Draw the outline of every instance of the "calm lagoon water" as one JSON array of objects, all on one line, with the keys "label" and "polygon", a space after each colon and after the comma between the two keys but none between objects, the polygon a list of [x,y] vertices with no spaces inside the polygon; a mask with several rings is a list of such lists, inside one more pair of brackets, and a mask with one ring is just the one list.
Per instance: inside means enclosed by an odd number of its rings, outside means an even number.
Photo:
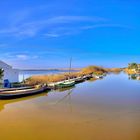
[{"label": "calm lagoon water", "polygon": [[121,73],[116,75],[114,74],[107,75],[104,79],[95,81],[87,81],[83,83],[76,85],[74,88],[61,91],[54,91],[43,93],[38,95],[20,99],[10,100],[4,101],[0,100],[0,138],[3,140],[55,140],[140,140],[140,81],[133,80],[129,80],[127,74]]}]

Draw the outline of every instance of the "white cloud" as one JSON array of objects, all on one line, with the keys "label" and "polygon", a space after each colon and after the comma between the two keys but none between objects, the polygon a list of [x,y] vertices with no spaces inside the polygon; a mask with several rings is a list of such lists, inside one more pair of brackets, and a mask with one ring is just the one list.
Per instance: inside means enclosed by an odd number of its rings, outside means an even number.
[{"label": "white cloud", "polygon": [[91,16],[93,17],[87,16],[58,16],[56,17],[55,17],[48,19],[48,23],[53,24],[64,23],[79,22],[93,22],[106,21],[106,19],[98,17]]},{"label": "white cloud", "polygon": [[8,60],[12,60],[25,61],[34,59],[38,59],[40,57],[37,55],[33,55],[29,53],[26,52],[24,53],[17,52],[11,53],[12,52],[8,52],[0,55],[2,56],[0,57],[1,59],[5,59],[6,58]]},{"label": "white cloud", "polygon": [[29,56],[24,54],[20,54],[16,55],[16,58],[22,60],[28,60],[29,58]]},{"label": "white cloud", "polygon": [[56,38],[57,37],[61,37],[59,36],[61,35],[52,33],[48,33],[43,35],[47,37],[52,37]]},{"label": "white cloud", "polygon": [[23,54],[17,54],[15,57],[15,59],[22,60],[24,61],[25,60],[37,59],[39,57],[37,55]]},{"label": "white cloud", "polygon": [[81,27],[80,26],[81,30],[85,30],[97,28],[102,28],[107,27],[112,28],[110,27],[117,28],[122,28],[133,29],[129,26],[126,26],[118,24],[94,24],[96,25],[86,26]]}]

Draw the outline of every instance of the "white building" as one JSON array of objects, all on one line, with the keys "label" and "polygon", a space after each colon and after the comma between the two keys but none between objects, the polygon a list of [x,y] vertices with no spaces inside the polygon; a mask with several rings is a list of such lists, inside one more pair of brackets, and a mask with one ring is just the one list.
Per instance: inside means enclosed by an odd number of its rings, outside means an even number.
[{"label": "white building", "polygon": [[12,66],[11,66],[7,64],[2,61],[0,61],[0,68],[4,70],[4,75],[3,80],[8,79],[10,83],[11,81],[11,83],[14,82],[18,82],[19,80],[19,71],[17,69],[13,69]]}]

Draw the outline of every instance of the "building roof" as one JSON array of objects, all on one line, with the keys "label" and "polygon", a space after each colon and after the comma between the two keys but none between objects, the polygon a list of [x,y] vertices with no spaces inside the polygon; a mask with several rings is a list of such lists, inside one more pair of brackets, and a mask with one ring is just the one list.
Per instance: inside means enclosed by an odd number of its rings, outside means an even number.
[{"label": "building roof", "polygon": [[13,67],[0,60],[0,68],[11,68]]}]

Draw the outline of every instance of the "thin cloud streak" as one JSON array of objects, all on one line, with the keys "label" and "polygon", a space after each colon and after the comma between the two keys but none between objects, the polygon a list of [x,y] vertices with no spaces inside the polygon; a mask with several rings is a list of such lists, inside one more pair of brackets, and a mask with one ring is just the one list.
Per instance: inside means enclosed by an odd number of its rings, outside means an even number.
[{"label": "thin cloud streak", "polygon": [[[0,35],[7,36],[14,36],[19,37],[17,36],[33,37],[37,35],[37,34],[41,34],[42,31],[48,29],[52,29],[55,27],[53,26],[58,26],[58,28],[63,25],[68,27],[72,25],[68,25],[71,24],[76,24],[78,22],[85,24],[89,24],[97,22],[104,22],[105,20],[104,18],[96,17],[80,16],[59,16],[55,17],[41,20],[39,21],[27,22],[21,23],[17,25],[4,29],[1,29],[0,31]],[[53,37],[55,36],[53,35],[49,35]],[[45,33],[48,34],[50,33]]]},{"label": "thin cloud streak", "polygon": [[23,53],[18,52],[20,53],[15,52],[15,53],[8,52],[6,53],[1,55],[0,57],[1,59],[5,59],[6,58],[8,60],[12,60],[16,61],[14,60],[19,61],[25,61],[34,59],[38,59],[39,57],[40,56],[29,54],[30,53],[25,53],[21,52]]},{"label": "thin cloud streak", "polygon": [[82,31],[87,30],[91,30],[99,28],[114,28],[129,29],[133,29],[133,28],[126,25],[125,27],[125,25],[115,24],[96,24],[94,25],[88,26],[70,27],[66,27],[60,28],[62,27],[58,28],[60,27],[53,29],[52,30],[52,31],[47,34],[44,35],[47,37],[58,37],[70,35],[78,34]]},{"label": "thin cloud streak", "polygon": [[86,30],[96,28],[103,28],[107,27],[112,28],[120,28],[133,29],[133,28],[127,25],[113,24],[95,24],[97,25],[85,26],[81,27],[81,29]]},{"label": "thin cloud streak", "polygon": [[[0,35],[3,36],[11,36],[19,38],[34,37],[38,35],[40,36],[44,36],[48,37],[53,38],[64,36],[72,35],[73,34],[77,34],[81,32],[79,31],[90,30],[91,30],[95,28],[103,28],[107,27],[114,28],[118,27],[121,28],[130,28],[130,27],[118,24],[107,24],[108,20],[104,18],[100,17],[92,16],[93,17],[87,16],[56,16],[51,18],[43,19],[38,21],[34,21],[30,22],[24,21],[30,14],[29,10],[28,12],[23,11],[19,14],[18,13],[18,17],[16,21],[15,19],[15,25],[13,24],[8,27],[10,28],[1,29],[0,31]],[[79,25],[77,27],[77,23],[84,24],[83,26]],[[21,16],[24,15],[21,19],[20,16],[20,15],[21,13]]]}]

